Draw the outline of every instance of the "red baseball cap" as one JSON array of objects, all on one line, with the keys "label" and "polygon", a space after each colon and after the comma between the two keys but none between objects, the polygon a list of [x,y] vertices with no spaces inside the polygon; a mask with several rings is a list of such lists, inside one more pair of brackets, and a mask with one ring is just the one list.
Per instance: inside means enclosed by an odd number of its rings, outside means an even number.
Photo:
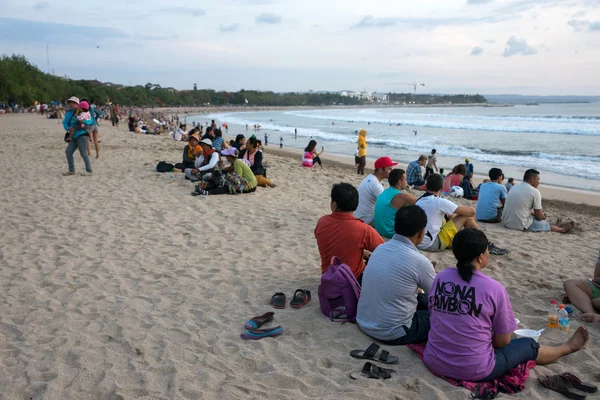
[{"label": "red baseball cap", "polygon": [[386,157],[381,157],[376,160],[374,164],[374,169],[379,169],[398,165],[398,163],[397,162],[393,162],[389,157],[385,156]]}]

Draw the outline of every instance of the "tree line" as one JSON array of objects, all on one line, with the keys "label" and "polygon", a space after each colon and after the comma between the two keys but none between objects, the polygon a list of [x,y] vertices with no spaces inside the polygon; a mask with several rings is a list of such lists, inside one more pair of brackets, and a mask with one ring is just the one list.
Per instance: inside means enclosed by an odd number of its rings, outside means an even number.
[{"label": "tree line", "polygon": [[[122,105],[149,106],[200,106],[209,105],[213,106],[232,105],[269,106],[292,106],[357,105],[370,104],[370,102],[356,98],[328,92],[289,93],[277,93],[270,91],[241,90],[237,92],[219,91],[206,89],[179,91],[172,88],[164,88],[157,84],[150,83],[134,86],[110,85],[94,80],[74,80],[51,75],[43,72],[21,55],[1,55],[0,60],[0,103],[30,106],[36,101],[46,103],[53,101],[63,102],[71,96],[84,97],[95,100],[97,104],[102,105],[109,101]],[[486,103],[485,97],[464,95],[454,96],[445,96],[439,100],[438,96],[420,95],[400,94],[390,93],[390,102],[410,100],[419,103],[442,102],[465,103]]]}]

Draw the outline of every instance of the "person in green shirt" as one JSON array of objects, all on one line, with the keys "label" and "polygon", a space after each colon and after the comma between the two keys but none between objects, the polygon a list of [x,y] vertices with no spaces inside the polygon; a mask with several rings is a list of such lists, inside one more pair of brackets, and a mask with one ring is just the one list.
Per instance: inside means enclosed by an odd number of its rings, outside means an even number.
[{"label": "person in green shirt", "polygon": [[208,190],[197,187],[191,195],[209,195],[245,193],[253,192],[256,190],[258,183],[256,178],[250,167],[242,160],[238,158],[239,154],[239,149],[232,147],[222,151],[221,155],[225,156],[230,165],[230,167],[226,169],[233,173],[227,178],[227,183],[223,186]]},{"label": "person in green shirt", "polygon": [[401,169],[393,169],[390,173],[388,179],[390,187],[383,191],[377,198],[374,210],[374,226],[377,231],[382,237],[391,238],[395,233],[395,216],[398,209],[405,205],[411,205],[416,203],[417,197],[401,192],[408,187],[407,178],[405,171]]}]

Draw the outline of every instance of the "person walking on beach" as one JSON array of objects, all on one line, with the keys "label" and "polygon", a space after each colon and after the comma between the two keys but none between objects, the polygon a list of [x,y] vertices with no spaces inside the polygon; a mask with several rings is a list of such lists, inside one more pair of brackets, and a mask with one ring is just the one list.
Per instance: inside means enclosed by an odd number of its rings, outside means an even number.
[{"label": "person walking on beach", "polygon": [[469,175],[473,176],[474,171],[474,167],[472,163],[470,163],[470,159],[469,158],[465,158],[465,175]]},{"label": "person walking on beach", "polygon": [[118,127],[119,118],[118,117],[118,110],[116,107],[116,105],[110,105],[110,117],[112,124],[113,127]]},{"label": "person walking on beach", "polygon": [[264,136],[265,142],[265,146],[269,145],[268,144],[268,135],[266,132]]},{"label": "person walking on beach", "polygon": [[364,175],[364,171],[366,164],[367,145],[366,137],[367,131],[363,129],[359,132],[357,143],[358,152],[357,175]]},{"label": "person walking on beach", "polygon": [[428,176],[434,173],[438,173],[438,170],[436,162],[437,162],[436,149],[432,149],[431,151],[431,155],[428,156],[428,158],[426,166],[426,170],[424,178],[426,180]]},{"label": "person walking on beach", "polygon": [[92,171],[91,162],[88,155],[87,148],[89,139],[89,135],[87,131],[81,127],[82,122],[77,120],[77,113],[79,102],[79,98],[72,96],[67,102],[69,109],[66,113],[63,122],[64,129],[69,132],[70,139],[65,151],[68,163],[69,171],[62,174],[67,176],[76,174],[75,169],[73,155],[76,149],[78,149],[80,154],[83,159],[85,164],[86,172],[82,173],[83,176],[91,175]]}]

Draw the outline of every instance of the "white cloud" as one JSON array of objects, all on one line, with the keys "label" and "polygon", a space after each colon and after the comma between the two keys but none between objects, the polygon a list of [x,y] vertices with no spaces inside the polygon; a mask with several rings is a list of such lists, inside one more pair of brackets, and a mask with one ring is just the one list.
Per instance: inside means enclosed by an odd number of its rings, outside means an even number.
[{"label": "white cloud", "polygon": [[524,55],[532,55],[538,52],[533,48],[527,44],[526,40],[520,40],[513,36],[507,41],[507,46],[504,51],[503,56],[508,57],[519,54]]},{"label": "white cloud", "polygon": [[351,27],[353,29],[368,28],[380,28],[392,26],[396,24],[395,20],[388,18],[376,18],[371,15],[367,15],[361,19],[361,21]]},{"label": "white cloud", "polygon": [[255,22],[258,24],[280,24],[283,18],[279,15],[270,13],[263,13],[255,17]]},{"label": "white cloud", "polygon": [[477,56],[482,54],[484,50],[484,49],[478,46],[477,46],[473,48],[470,54],[472,56]]},{"label": "white cloud", "polygon": [[171,8],[167,8],[163,9],[163,11],[176,14],[179,14],[196,17],[205,15],[206,11],[203,9],[188,7],[169,7]]},{"label": "white cloud", "polygon": [[467,0],[467,4],[482,4],[489,3],[493,0]]},{"label": "white cloud", "polygon": [[219,26],[219,30],[222,32],[235,32],[239,30],[240,26],[240,24],[232,24],[230,25],[221,25]]}]

